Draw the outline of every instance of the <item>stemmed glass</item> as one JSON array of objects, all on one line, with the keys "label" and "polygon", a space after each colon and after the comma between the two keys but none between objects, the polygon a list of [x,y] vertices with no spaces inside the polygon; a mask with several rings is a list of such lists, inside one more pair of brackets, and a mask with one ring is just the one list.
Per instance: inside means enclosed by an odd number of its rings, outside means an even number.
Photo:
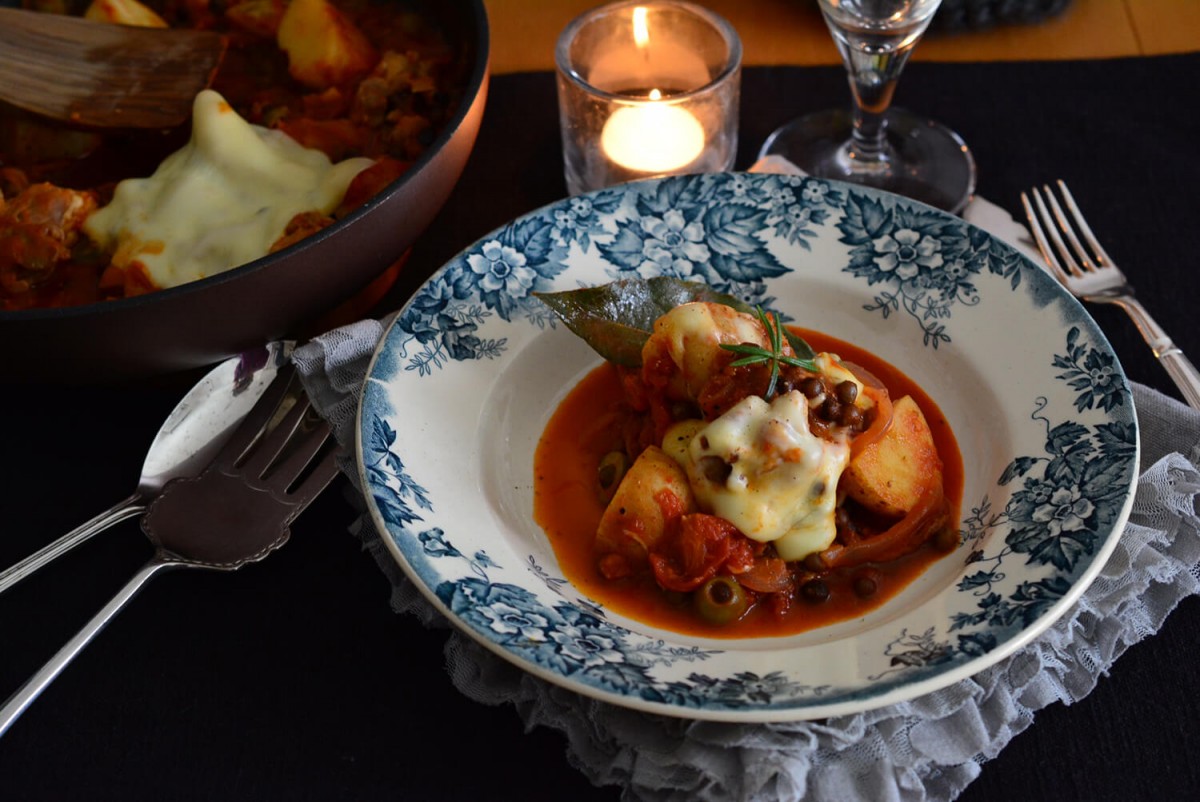
[{"label": "stemmed glass", "polygon": [[853,100],[853,109],[824,110],[800,118],[775,131],[762,146],[759,156],[777,155],[787,159],[809,175],[854,182],[898,193],[958,214],[970,200],[975,184],[975,163],[964,141],[951,129],[909,111],[890,106],[896,85],[910,54],[926,30],[942,0],[819,0],[822,12],[847,69]]}]

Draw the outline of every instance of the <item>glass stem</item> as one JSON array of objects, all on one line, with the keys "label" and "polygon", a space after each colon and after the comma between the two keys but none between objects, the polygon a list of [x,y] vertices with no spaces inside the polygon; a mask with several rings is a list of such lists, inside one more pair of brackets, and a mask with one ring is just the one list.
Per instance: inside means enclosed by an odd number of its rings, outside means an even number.
[{"label": "glass stem", "polygon": [[887,142],[885,115],[890,106],[900,74],[911,52],[911,48],[900,52],[884,52],[874,53],[859,51],[843,52],[854,103],[854,112],[852,136],[847,152],[852,172],[882,172],[888,169],[890,147]]}]

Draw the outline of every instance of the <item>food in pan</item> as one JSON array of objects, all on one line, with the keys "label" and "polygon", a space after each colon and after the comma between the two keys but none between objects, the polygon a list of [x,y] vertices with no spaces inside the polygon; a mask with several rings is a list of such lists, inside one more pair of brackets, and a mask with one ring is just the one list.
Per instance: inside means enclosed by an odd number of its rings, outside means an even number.
[{"label": "food in pan", "polygon": [[958,543],[956,520],[962,481],[961,462],[952,432],[932,400],[901,372],[869,353],[821,333],[789,328],[776,314],[674,279],[633,280],[543,296],[568,325],[607,359],[564,399],[547,426],[535,457],[535,518],[547,533],[567,576],[588,595],[616,610],[663,628],[725,637],[782,636],[858,615],[885,602]]},{"label": "food in pan", "polygon": [[96,0],[80,8],[68,0],[27,0],[28,7],[48,13],[71,12],[109,23],[213,29],[225,34],[230,45],[210,89],[196,97],[192,121],[178,130],[89,130],[73,128],[0,104],[0,310],[69,306],[138,295],[216,274],[288,246],[338,221],[398,178],[431,143],[456,109],[467,65],[462,49],[450,42],[420,5],[394,0]]}]

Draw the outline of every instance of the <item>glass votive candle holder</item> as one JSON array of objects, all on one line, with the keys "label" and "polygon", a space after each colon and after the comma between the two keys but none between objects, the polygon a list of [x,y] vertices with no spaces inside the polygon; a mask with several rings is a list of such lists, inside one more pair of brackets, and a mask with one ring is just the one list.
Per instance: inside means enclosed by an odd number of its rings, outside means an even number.
[{"label": "glass votive candle holder", "polygon": [[636,179],[686,173],[717,172],[732,169],[736,154],[742,49],[739,37],[728,21],[705,8],[679,0],[647,0],[643,2],[617,2],[591,10],[573,20],[559,37],[556,49],[557,83],[565,176],[568,192],[573,195]]}]

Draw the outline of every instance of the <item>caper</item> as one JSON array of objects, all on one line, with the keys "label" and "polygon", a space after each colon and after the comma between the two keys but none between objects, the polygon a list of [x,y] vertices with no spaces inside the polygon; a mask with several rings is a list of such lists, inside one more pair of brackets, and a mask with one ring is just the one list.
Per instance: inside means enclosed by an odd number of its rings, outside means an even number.
[{"label": "caper", "polygon": [[628,458],[623,452],[613,451],[604,455],[597,467],[597,482],[600,498],[606,502],[611,500],[630,466]]},{"label": "caper", "polygon": [[809,399],[813,399],[818,397],[825,391],[822,382],[816,377],[810,376],[801,381],[798,388],[805,397]]},{"label": "caper", "polygon": [[729,576],[715,576],[694,592],[693,601],[695,608],[703,619],[713,624],[722,625],[735,621],[745,613],[748,607],[748,602],[745,592],[736,580]]},{"label": "caper", "polygon": [[848,428],[857,429],[861,428],[863,423],[863,414],[859,408],[850,404],[842,406],[837,421],[840,425]]},{"label": "caper", "polygon": [[811,603],[818,604],[823,603],[829,599],[830,595],[830,590],[827,584],[821,579],[811,579],[801,587],[801,593],[805,599]]},{"label": "caper", "polygon": [[820,415],[824,420],[832,423],[837,421],[843,409],[843,405],[833,396],[828,396],[822,403],[820,409]]},{"label": "caper", "polygon": [[857,398],[858,394],[858,387],[856,383],[850,380],[846,380],[839,383],[835,389],[835,393],[838,400],[844,404],[853,404]]},{"label": "caper", "polygon": [[867,569],[856,575],[853,581],[853,587],[855,594],[861,598],[866,598],[872,596],[879,590],[881,578],[877,572],[871,569]]}]

